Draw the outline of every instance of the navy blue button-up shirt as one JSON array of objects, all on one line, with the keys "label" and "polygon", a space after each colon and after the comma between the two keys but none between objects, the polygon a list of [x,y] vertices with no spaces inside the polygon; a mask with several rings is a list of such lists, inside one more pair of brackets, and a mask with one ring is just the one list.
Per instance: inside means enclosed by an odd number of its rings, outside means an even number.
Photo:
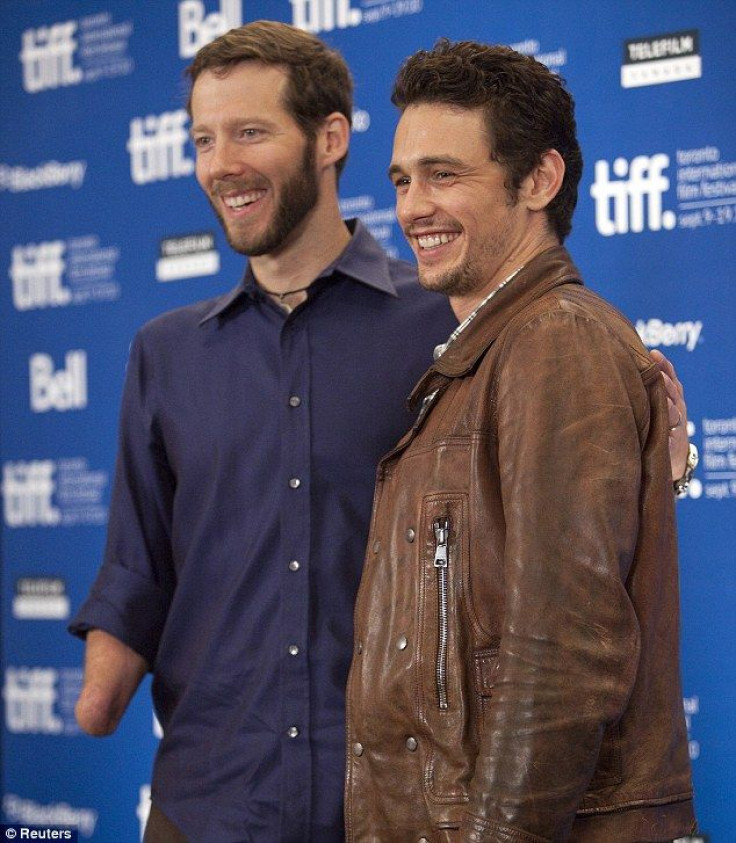
[{"label": "navy blue button-up shirt", "polygon": [[345,253],[310,286],[307,301],[288,314],[259,290],[249,269],[239,287],[221,298],[172,311],[145,325],[133,343],[122,404],[120,444],[104,563],[90,595],[70,627],[74,633],[103,628],[142,654],[153,668],[153,702],[165,732],[154,764],[153,800],[196,843],[232,843],[284,841],[326,843],[343,840],[344,689],[351,656],[353,605],[365,552],[376,464],[410,425],[405,397],[430,363],[433,349],[457,324],[444,297],[421,290],[410,265],[389,259],[359,223]]}]

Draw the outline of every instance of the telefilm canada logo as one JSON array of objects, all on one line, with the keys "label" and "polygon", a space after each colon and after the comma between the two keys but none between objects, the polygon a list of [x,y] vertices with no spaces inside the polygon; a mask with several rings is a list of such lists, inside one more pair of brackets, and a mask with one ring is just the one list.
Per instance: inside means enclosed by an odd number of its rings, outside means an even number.
[{"label": "telefilm canada logo", "polygon": [[217,274],[220,268],[220,256],[215,246],[215,237],[211,230],[162,239],[159,244],[159,255],[156,265],[156,278],[160,283]]},{"label": "telefilm canada logo", "polygon": [[640,87],[696,79],[702,77],[702,62],[700,51],[698,30],[688,30],[659,35],[629,39],[624,42],[621,72],[621,87],[626,88]]},{"label": "telefilm canada logo", "polygon": [[17,579],[12,604],[12,616],[17,620],[67,620],[70,615],[70,602],[67,592],[66,581],[60,577],[42,576],[25,576]]},{"label": "telefilm canada logo", "polygon": [[114,22],[111,12],[98,12],[79,19],[48,23],[39,27],[26,29],[21,36],[21,49],[18,55],[22,68],[22,83],[25,91],[30,94],[131,74],[134,68],[134,62],[128,54],[129,39],[133,31],[132,20]]}]

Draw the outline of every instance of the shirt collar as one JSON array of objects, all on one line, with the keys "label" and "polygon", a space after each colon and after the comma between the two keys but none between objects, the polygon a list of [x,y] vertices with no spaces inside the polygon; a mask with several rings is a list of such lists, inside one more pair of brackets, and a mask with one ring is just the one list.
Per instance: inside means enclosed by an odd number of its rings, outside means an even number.
[{"label": "shirt collar", "polygon": [[[335,273],[348,277],[379,291],[398,297],[398,293],[391,277],[389,258],[385,252],[363,224],[358,219],[348,219],[346,224],[352,235],[348,244],[341,254],[319,274],[318,278],[326,278]],[[214,301],[212,306],[200,321],[200,325],[221,314],[242,296],[251,294],[256,288],[256,280],[249,263],[241,280],[237,286]]]}]

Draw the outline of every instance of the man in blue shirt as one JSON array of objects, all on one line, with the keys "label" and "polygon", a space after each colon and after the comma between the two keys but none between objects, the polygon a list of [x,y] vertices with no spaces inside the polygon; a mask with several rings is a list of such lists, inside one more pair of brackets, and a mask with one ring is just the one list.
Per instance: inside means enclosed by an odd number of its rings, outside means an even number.
[{"label": "man in blue shirt", "polygon": [[[344,687],[352,651],[352,611],[364,554],[377,461],[411,424],[404,400],[431,360],[432,349],[458,325],[445,298],[420,290],[411,266],[388,258],[360,223],[341,221],[336,186],[347,153],[352,105],[350,76],[342,58],[313,36],[279,23],[257,22],[232,31],[201,50],[190,68],[192,135],[197,152],[197,176],[234,249],[250,258],[243,280],[230,294],[162,315],[142,328],[133,343],[122,404],[119,452],[104,565],[70,629],[87,640],[84,688],[77,707],[78,722],[92,735],[112,733],[145,672],[152,671],[155,709],[165,731],[154,765],[151,814],[145,838],[148,843],[233,843],[282,841],[332,843],[343,840]],[[673,412],[685,414],[681,396],[672,380]]]}]

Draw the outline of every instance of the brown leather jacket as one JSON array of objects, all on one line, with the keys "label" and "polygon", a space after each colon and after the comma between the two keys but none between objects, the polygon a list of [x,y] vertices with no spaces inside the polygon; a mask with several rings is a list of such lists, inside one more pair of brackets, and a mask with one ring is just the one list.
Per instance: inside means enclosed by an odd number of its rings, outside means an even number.
[{"label": "brown leather jacket", "polygon": [[566,251],[560,246],[540,254],[481,311],[418,384],[412,400],[424,405],[416,424],[379,466],[369,547],[356,609],[355,649],[348,689],[346,824],[348,841],[391,843],[463,841],[626,843],[630,841],[666,841],[694,831],[691,778],[678,663],[678,580],[674,504],[669,465],[666,399],[659,374],[632,327],[615,309],[584,288]]}]

